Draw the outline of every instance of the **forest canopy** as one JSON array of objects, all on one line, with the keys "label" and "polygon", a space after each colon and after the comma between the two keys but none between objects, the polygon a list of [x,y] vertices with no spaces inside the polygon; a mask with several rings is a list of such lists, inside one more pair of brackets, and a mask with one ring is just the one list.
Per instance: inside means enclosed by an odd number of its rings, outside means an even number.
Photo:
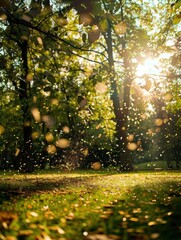
[{"label": "forest canopy", "polygon": [[58,166],[69,169],[80,168],[91,168],[98,169],[102,166],[106,167],[111,165],[116,166],[122,171],[133,171],[135,163],[162,160],[168,162],[168,167],[172,167],[172,159],[177,162],[176,166],[179,167],[179,161],[181,145],[181,120],[180,116],[181,108],[180,24],[181,16],[180,12],[181,2],[166,0],[158,1],[128,0],[102,0],[90,1],[80,0],[76,1],[62,0],[36,0],[4,1],[0,0],[0,99],[0,169],[7,169],[11,168],[31,173],[35,168],[54,167]]}]

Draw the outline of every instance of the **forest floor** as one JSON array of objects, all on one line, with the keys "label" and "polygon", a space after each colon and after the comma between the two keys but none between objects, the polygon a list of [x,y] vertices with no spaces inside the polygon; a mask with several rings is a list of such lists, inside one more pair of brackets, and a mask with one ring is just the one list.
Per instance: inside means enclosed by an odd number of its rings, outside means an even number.
[{"label": "forest floor", "polygon": [[4,173],[0,173],[0,240],[83,240],[145,240],[156,239],[160,240],[181,239],[181,171],[155,171],[124,173],[110,172],[101,170],[97,171],[92,171],[58,172],[54,171],[39,172],[31,174]]}]

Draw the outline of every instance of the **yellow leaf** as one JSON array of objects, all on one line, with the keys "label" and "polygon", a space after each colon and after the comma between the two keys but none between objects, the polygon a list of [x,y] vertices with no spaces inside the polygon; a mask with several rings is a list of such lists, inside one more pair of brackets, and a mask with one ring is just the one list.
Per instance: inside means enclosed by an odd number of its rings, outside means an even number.
[{"label": "yellow leaf", "polygon": [[175,24],[176,25],[177,23],[178,25],[181,20],[181,14],[179,14],[175,16],[173,20],[173,24]]},{"label": "yellow leaf", "polygon": [[103,18],[99,23],[99,28],[101,31],[102,32],[106,32],[108,28],[108,22],[106,18]]},{"label": "yellow leaf", "polygon": [[26,79],[28,82],[32,81],[33,79],[33,74],[31,72],[27,74]]},{"label": "yellow leaf", "polygon": [[4,126],[0,125],[0,135],[2,135],[5,131],[5,130]]}]

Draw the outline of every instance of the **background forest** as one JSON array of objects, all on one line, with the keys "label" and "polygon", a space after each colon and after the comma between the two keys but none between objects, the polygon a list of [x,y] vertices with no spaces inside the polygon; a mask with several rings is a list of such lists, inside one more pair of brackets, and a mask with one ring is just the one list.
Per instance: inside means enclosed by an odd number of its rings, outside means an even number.
[{"label": "background forest", "polygon": [[133,170],[135,164],[160,160],[167,162],[169,168],[173,168],[172,161],[176,161],[175,167],[179,168],[179,163],[181,144],[181,102],[180,27],[179,23],[181,19],[180,10],[181,2],[166,0],[159,1],[135,0],[91,0],[87,1],[83,0],[32,0],[6,1],[0,0],[0,131],[0,169],[14,169],[31,173],[35,168],[58,167],[63,169],[90,168],[98,169],[101,167],[116,166],[122,171]]}]

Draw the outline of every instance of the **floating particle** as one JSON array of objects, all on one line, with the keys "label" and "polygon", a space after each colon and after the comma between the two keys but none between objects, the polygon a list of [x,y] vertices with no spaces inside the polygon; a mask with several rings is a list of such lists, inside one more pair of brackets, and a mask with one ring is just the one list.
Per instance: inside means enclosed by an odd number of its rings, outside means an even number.
[{"label": "floating particle", "polygon": [[98,82],[95,87],[96,91],[100,93],[105,93],[107,91],[107,87],[104,83]]},{"label": "floating particle", "polygon": [[52,142],[54,139],[54,137],[52,133],[49,132],[45,134],[45,138],[47,142]]},{"label": "floating particle", "polygon": [[43,41],[41,37],[37,37],[37,41],[39,45],[43,45]]},{"label": "floating particle", "polygon": [[155,119],[154,123],[156,126],[160,126],[163,125],[163,119],[159,118]]},{"label": "floating particle", "polygon": [[56,146],[60,148],[66,148],[70,146],[70,141],[68,139],[62,138],[60,140],[59,138],[56,142]]},{"label": "floating particle", "polygon": [[32,133],[31,136],[33,140],[37,139],[39,137],[39,133],[36,131]]},{"label": "floating particle", "polygon": [[95,170],[99,170],[101,167],[102,166],[100,162],[95,162],[90,166]]},{"label": "floating particle", "polygon": [[130,134],[127,136],[127,140],[130,142],[132,142],[134,138],[134,134]]},{"label": "floating particle", "polygon": [[136,150],[137,148],[137,144],[135,143],[130,143],[130,141],[127,145],[127,148],[132,151]]},{"label": "floating particle", "polygon": [[171,101],[173,97],[171,93],[166,93],[164,97],[165,101],[167,102]]},{"label": "floating particle", "polygon": [[31,72],[27,74],[26,77],[26,81],[29,82],[33,80],[33,74]]},{"label": "floating particle", "polygon": [[41,120],[41,116],[39,111],[38,108],[35,107],[31,109],[31,112],[36,122],[40,122]]},{"label": "floating particle", "polygon": [[57,149],[56,148],[53,144],[49,144],[51,145],[48,145],[46,149],[48,153],[48,154],[52,155],[56,153]]},{"label": "floating particle", "polygon": [[69,127],[68,126],[64,126],[62,129],[64,133],[69,133],[70,131]]}]

